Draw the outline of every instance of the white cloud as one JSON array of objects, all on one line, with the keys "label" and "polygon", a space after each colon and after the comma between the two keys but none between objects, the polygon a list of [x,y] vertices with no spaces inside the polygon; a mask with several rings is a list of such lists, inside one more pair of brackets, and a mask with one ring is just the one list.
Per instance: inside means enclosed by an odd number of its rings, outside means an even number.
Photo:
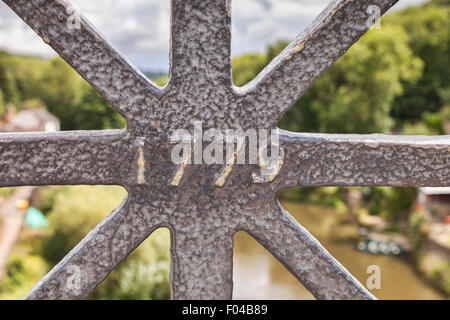
[{"label": "white cloud", "polygon": [[20,54],[24,54],[40,56],[46,56],[53,55],[54,51],[50,47],[46,46],[40,38],[23,22],[2,2],[0,0],[0,50],[6,50]]},{"label": "white cloud", "polygon": [[264,51],[268,44],[280,39],[292,39],[325,8],[328,2],[317,0],[313,1],[307,0],[302,1],[284,0],[246,0],[244,1],[233,1],[233,38],[232,49],[233,55],[239,55],[251,51]]},{"label": "white cloud", "polygon": [[240,19],[251,20],[257,19],[262,17],[265,13],[265,9],[263,5],[260,1],[254,0],[246,0],[244,1],[236,1],[232,2],[232,6],[233,18],[239,17]]},{"label": "white cloud", "polygon": [[[72,0],[71,3],[78,7],[83,14],[126,56],[139,67],[150,69],[168,70],[170,7],[170,0]],[[233,32],[232,51],[233,55],[238,55],[248,52],[261,52],[271,43],[279,39],[292,39],[330,2],[326,0],[233,0],[232,4],[233,14]],[[21,54],[44,56],[52,56],[56,54],[0,0],[0,49]],[[412,4],[424,3],[424,0],[403,0],[395,7],[399,8]]]}]

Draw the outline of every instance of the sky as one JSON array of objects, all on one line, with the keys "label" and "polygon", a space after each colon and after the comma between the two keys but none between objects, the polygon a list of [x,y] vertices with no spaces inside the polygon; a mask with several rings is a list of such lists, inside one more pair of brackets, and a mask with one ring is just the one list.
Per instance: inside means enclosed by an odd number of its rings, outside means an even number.
[{"label": "sky", "polygon": [[[80,9],[84,16],[123,54],[141,70],[167,72],[169,63],[170,0],[70,0],[72,4]],[[307,26],[326,6],[331,1],[323,0],[233,0],[232,5],[232,55],[237,56],[246,53],[263,52],[269,44],[281,39],[291,40]],[[0,50],[5,50],[12,53],[45,57],[51,57],[57,54],[47,45],[0,0]],[[401,0],[392,8],[397,10],[407,6],[421,3],[427,0]]]}]

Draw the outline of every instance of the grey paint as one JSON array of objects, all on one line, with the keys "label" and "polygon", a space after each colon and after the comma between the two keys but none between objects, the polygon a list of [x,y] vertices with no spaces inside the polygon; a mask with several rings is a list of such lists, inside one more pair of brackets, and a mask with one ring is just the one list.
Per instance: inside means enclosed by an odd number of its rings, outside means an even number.
[{"label": "grey paint", "polygon": [[226,299],[232,296],[232,262],[233,234],[241,229],[247,231],[288,268],[318,299],[374,299],[371,295],[304,229],[277,203],[276,193],[279,189],[297,185],[355,185],[440,186],[449,185],[450,137],[408,137],[295,134],[282,131],[281,146],[285,152],[284,166],[272,182],[254,183],[252,174],[258,170],[257,165],[235,165],[223,188],[214,183],[222,167],[218,165],[188,165],[178,187],[169,184],[179,168],[170,161],[170,135],[174,129],[191,128],[193,121],[202,120],[205,128],[274,128],[282,115],[305,90],[339,58],[364,32],[368,6],[375,4],[384,12],[397,1],[393,0],[333,1],[309,28],[304,32],[252,82],[240,89],[232,85],[230,56],[231,22],[230,2],[223,0],[172,0],[171,74],[168,86],[161,88],[155,86],[133,67],[82,18],[80,29],[67,29],[69,2],[62,0],[3,0],[113,105],[129,122],[125,130],[44,134],[0,134],[0,169],[1,185],[89,184],[116,184],[124,186],[129,194],[126,200],[84,239],[27,294],[26,299],[85,299],[109,273],[158,227],[169,227],[172,233],[172,294],[175,299]]}]

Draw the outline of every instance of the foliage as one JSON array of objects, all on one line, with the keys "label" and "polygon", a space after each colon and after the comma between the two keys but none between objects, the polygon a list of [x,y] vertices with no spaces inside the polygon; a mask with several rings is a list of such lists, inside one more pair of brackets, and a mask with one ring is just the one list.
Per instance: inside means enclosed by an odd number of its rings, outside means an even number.
[{"label": "foliage", "polygon": [[363,206],[368,213],[372,215],[378,215],[384,218],[390,224],[391,228],[396,226],[397,221],[408,214],[417,196],[417,190],[413,188],[385,187],[372,187],[374,188],[363,187],[361,189],[363,196]]},{"label": "foliage", "polygon": [[423,116],[423,120],[419,122],[409,123],[404,123],[402,133],[409,135],[413,134],[438,135],[442,135],[447,134],[447,130],[446,126],[450,123],[450,104],[441,109],[439,112],[434,113],[428,112],[424,112]]},{"label": "foliage", "polygon": [[[42,200],[47,208],[51,205],[50,209],[47,213],[51,228],[50,232],[50,236],[43,241],[41,255],[48,261],[50,265],[54,265],[58,262],[92,229],[108,214],[116,207],[120,204],[121,200],[125,197],[126,193],[124,189],[118,187],[104,186],[82,186],[76,187],[64,186],[62,187],[48,187],[44,197],[50,197],[50,199]],[[40,205],[39,209],[43,210]]]},{"label": "foliage", "polygon": [[61,130],[98,129],[121,128],[125,126],[125,119],[119,114],[88,84],[61,58],[43,59],[11,55],[0,51],[0,89],[3,94],[4,103],[13,103],[17,110],[35,105],[38,101],[46,106],[48,110],[61,120]]},{"label": "foliage", "polygon": [[154,83],[161,87],[163,87],[167,84],[168,80],[168,75],[163,75],[158,77],[154,79],[153,78]]},{"label": "foliage", "polygon": [[[407,127],[415,124],[419,121],[434,121],[430,118],[424,119],[431,113],[437,113],[448,103],[450,74],[449,51],[450,9],[448,1],[432,1],[421,6],[413,7],[388,15],[382,19],[381,30],[373,29],[367,33],[317,81],[287,113],[280,122],[280,127],[294,131],[356,133],[388,132],[395,128]],[[243,85],[252,79],[274,58],[285,48],[288,42],[280,41],[268,47],[266,54],[251,54],[233,59],[233,77],[235,85]]]},{"label": "foliage", "polygon": [[445,125],[450,122],[450,104],[441,109],[439,112],[435,113],[430,113],[428,112],[424,113],[423,121],[426,126],[433,134],[442,135],[446,134],[446,130]]},{"label": "foliage", "polygon": [[4,282],[0,284],[0,299],[21,299],[32,287],[38,280],[44,276],[47,268],[45,261],[40,256],[27,253],[18,253],[16,252],[10,259],[7,266],[7,275]]},{"label": "foliage", "polygon": [[361,133],[388,132],[392,127],[392,121],[390,117],[391,106],[394,99],[401,94],[403,89],[402,82],[414,82],[421,73],[422,64],[420,60],[414,56],[407,44],[407,34],[399,27],[383,25],[381,30],[371,30],[316,82],[283,118],[280,123],[281,127],[296,131],[344,133]]},{"label": "foliage", "polygon": [[153,300],[170,299],[170,284],[169,277],[170,261],[169,257],[170,237],[169,229],[158,229],[134,251],[125,262],[112,272],[110,276],[101,284],[90,298],[97,299],[122,299]]},{"label": "foliage", "polygon": [[238,57],[234,58],[232,61],[233,77],[233,81],[235,85],[240,86],[244,85],[254,78],[264,67],[267,63],[267,57],[262,54],[248,54]]},{"label": "foliage", "polygon": [[17,88],[15,84],[15,80],[11,71],[8,67],[6,62],[0,59],[0,88],[2,92],[3,98],[4,103],[10,103],[17,104],[19,97]]},{"label": "foliage", "polygon": [[409,226],[408,235],[412,245],[412,256],[419,270],[435,287],[440,289],[445,295],[450,296],[450,261],[443,255],[433,250],[429,250],[427,243],[428,240],[424,240],[429,229],[429,225],[430,221],[428,215],[422,210],[417,210],[412,212],[409,218]]},{"label": "foliage", "polygon": [[295,187],[286,190],[282,190],[278,195],[280,197],[284,199],[306,203],[320,204],[321,205],[332,207],[339,210],[345,210],[345,196],[347,188],[343,187]]},{"label": "foliage", "polygon": [[[361,210],[371,215],[378,215],[384,218],[394,229],[396,224],[401,218],[406,217],[408,212],[411,208],[417,196],[417,190],[413,188],[385,187],[364,187],[360,188],[354,187],[362,192],[362,197]],[[281,191],[279,196],[285,199],[298,201],[302,202],[319,204],[332,207],[340,211],[346,211],[346,195],[349,187],[297,187]]]},{"label": "foliage", "polygon": [[[431,1],[433,2],[394,13],[382,19],[381,29],[372,29],[367,33],[317,81],[306,92],[285,115],[279,124],[280,128],[302,132],[365,133],[382,132],[387,133],[401,125],[405,134],[445,134],[445,124],[450,121],[449,100],[448,77],[450,70],[448,46],[449,38],[449,1]],[[413,204],[417,191],[412,188],[362,188],[364,209],[371,214],[381,215],[393,225]],[[324,204],[340,208],[345,201],[346,188],[297,188],[287,191],[283,191],[282,195],[297,200]],[[278,55],[287,45],[287,41],[280,41],[267,48],[265,65]],[[260,72],[261,66],[257,62],[258,67],[245,71],[249,80]],[[233,63],[234,78],[239,78],[239,71]]]},{"label": "foliage", "polygon": [[4,113],[6,109],[5,106],[5,104],[3,92],[0,87],[0,115]]},{"label": "foliage", "polygon": [[79,102],[75,109],[75,111],[72,118],[75,126],[71,129],[81,129],[88,130],[101,128],[105,129],[116,128],[122,128],[126,126],[126,122],[124,118],[111,107],[100,95],[93,87],[84,83],[81,87],[81,97]]},{"label": "foliage", "polygon": [[80,93],[78,89],[80,78],[71,67],[60,58],[55,58],[48,63],[43,70],[39,86],[41,92],[40,96],[50,112],[57,116],[61,122],[61,128],[64,130],[73,129],[74,123],[73,118],[74,110],[79,100],[79,95]]},{"label": "foliage", "polygon": [[4,187],[0,188],[0,196],[6,197],[7,196],[8,196],[14,191],[15,187]]},{"label": "foliage", "polygon": [[[78,187],[49,187],[44,189],[39,208],[48,212],[48,216],[51,227],[50,236],[43,240],[40,251],[41,256],[52,266],[59,262],[72,248],[110,212],[117,207],[126,194],[123,188],[111,186],[80,186]],[[169,255],[170,238],[168,230],[157,230],[153,235],[139,246],[120,267],[113,271],[109,277],[101,284],[90,298],[101,299],[170,299],[169,266],[170,268]]]},{"label": "foliage", "polygon": [[433,1],[417,7],[411,7],[386,17],[385,19],[386,23],[400,26],[408,33],[409,37],[408,43],[414,53],[423,61],[425,66],[424,71],[419,79],[416,83],[404,83],[404,93],[395,99],[392,110],[392,115],[398,124],[402,124],[406,121],[412,122],[421,120],[425,112],[437,112],[445,105],[445,101],[443,97],[440,93],[444,90],[449,90],[450,86],[450,18],[450,6],[448,1]]}]

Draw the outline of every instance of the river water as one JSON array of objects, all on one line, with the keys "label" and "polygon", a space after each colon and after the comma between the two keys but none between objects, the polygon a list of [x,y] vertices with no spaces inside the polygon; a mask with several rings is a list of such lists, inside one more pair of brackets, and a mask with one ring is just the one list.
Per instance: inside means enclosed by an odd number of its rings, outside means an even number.
[{"label": "river water", "polygon": [[[350,242],[334,241],[330,235],[335,233],[335,228],[347,228],[340,226],[336,227],[335,218],[340,215],[331,209],[285,201],[281,203],[291,214],[295,218],[317,238],[328,251],[364,285],[370,275],[366,271],[368,266],[373,265],[379,266],[381,271],[381,288],[369,291],[379,299],[444,299],[441,295],[416,274],[413,268],[405,258],[385,255],[374,255],[354,250]],[[233,299],[315,299],[312,295],[269,253],[254,239],[244,232],[240,232],[235,235],[234,256],[234,268],[233,272],[234,284]],[[347,226],[348,230],[342,230],[348,233],[353,226]]]}]

